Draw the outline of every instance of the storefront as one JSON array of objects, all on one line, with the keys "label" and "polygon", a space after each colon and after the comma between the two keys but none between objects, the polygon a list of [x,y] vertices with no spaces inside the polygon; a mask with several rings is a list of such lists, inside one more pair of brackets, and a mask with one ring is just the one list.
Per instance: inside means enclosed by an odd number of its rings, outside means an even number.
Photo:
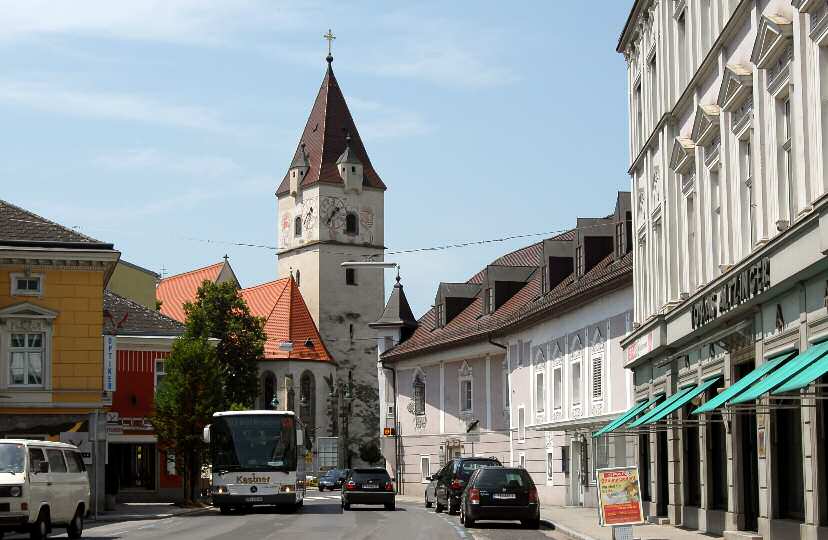
[{"label": "storefront", "polygon": [[824,397],[828,358],[828,264],[823,255],[828,248],[828,221],[824,202],[813,213],[664,315],[653,316],[625,340],[626,366],[633,371],[633,388],[636,404],[602,435],[628,438],[635,442],[646,514],[652,520],[717,534],[727,531],[754,531],[764,538],[816,538],[828,523],[828,446],[824,443],[828,425]]}]

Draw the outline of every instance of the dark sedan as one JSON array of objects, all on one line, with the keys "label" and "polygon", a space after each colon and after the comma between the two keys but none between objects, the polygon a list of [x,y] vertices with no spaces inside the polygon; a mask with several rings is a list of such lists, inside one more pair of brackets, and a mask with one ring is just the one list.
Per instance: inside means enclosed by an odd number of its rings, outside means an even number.
[{"label": "dark sedan", "polygon": [[393,482],[386,470],[381,468],[353,469],[344,482],[342,489],[341,503],[344,510],[349,510],[352,504],[384,505],[387,510],[395,510],[395,491]]},{"label": "dark sedan", "polygon": [[540,522],[540,508],[537,489],[528,473],[521,468],[486,467],[474,472],[462,496],[460,511],[460,522],[467,528],[473,527],[478,520],[518,520],[527,528],[538,529]]},{"label": "dark sedan", "polygon": [[348,472],[347,470],[332,469],[328,471],[319,479],[318,486],[319,491],[325,491],[325,489],[331,490],[331,491],[340,489]]}]

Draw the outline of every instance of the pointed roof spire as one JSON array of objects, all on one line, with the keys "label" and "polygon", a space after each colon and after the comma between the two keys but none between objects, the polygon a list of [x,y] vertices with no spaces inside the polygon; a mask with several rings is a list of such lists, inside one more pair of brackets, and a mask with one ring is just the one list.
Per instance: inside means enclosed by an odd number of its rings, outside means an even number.
[{"label": "pointed roof spire", "polygon": [[350,133],[345,129],[345,138],[346,146],[344,151],[339,157],[336,162],[338,164],[357,164],[361,165],[362,163],[357,156],[353,149],[352,150]]},{"label": "pointed roof spire", "polygon": [[378,320],[368,325],[372,327],[395,327],[416,328],[419,324],[414,316],[409,303],[404,292],[399,273],[396,278],[396,282],[383,312]]},{"label": "pointed roof spire", "polygon": [[[309,168],[301,181],[301,187],[305,188],[318,183],[343,184],[336,162],[349,145],[351,154],[363,165],[363,185],[368,188],[386,190],[385,185],[373,167],[329,62],[325,75],[291,163],[301,161],[303,151],[308,158]],[[290,189],[289,175],[287,171],[276,192],[277,196],[288,194]],[[350,135],[350,142],[346,141],[345,132]]]},{"label": "pointed roof spire", "polygon": [[304,142],[301,142],[299,151],[296,154],[289,168],[304,167],[309,167],[309,162],[306,150],[306,146]]}]

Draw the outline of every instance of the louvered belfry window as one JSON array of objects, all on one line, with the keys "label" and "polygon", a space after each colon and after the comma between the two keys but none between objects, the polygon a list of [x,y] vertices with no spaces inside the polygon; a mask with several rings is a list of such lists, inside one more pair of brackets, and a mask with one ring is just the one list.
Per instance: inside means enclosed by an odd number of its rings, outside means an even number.
[{"label": "louvered belfry window", "polygon": [[603,363],[601,357],[594,357],[592,364],[592,396],[594,400],[599,400],[602,398],[603,390],[602,378],[603,370]]}]

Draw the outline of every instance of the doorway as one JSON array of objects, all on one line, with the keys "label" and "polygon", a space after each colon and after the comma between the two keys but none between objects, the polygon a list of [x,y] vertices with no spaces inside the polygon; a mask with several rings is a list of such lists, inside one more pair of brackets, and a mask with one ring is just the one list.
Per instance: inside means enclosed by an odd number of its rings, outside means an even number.
[{"label": "doorway", "polygon": [[804,480],[802,456],[802,423],[800,406],[798,400],[781,400],[775,404],[776,408],[773,412],[773,448],[774,474],[775,484],[778,488],[776,517],[803,522],[805,517],[804,498]]},{"label": "doorway", "polygon": [[570,454],[572,457],[571,462],[570,485],[570,504],[574,506],[583,506],[583,497],[582,478],[586,472],[583,469],[583,461],[581,458],[582,454],[585,450],[584,448],[585,444],[579,441],[573,440],[571,443],[571,450]]},{"label": "doorway", "polygon": [[650,502],[652,499],[651,494],[650,471],[651,464],[650,455],[650,439],[648,434],[643,434],[638,436],[638,462],[640,483],[641,487],[642,501]]},{"label": "doorway", "polygon": [[[685,498],[684,505],[697,508],[701,506],[701,463],[699,433],[699,426],[691,421],[687,421],[682,433],[682,444],[683,448],[682,459],[684,466],[684,494]],[[683,409],[683,418],[690,419],[692,409],[696,406],[691,404]]]},{"label": "doorway", "polygon": [[111,469],[117,477],[119,490],[148,491],[154,491],[156,487],[156,445],[152,443],[109,443],[109,460]]},{"label": "doorway", "polygon": [[[755,409],[735,414],[735,419],[738,424],[739,442],[740,451],[734,452],[736,459],[741,459],[741,481],[737,482],[741,491],[742,508],[744,516],[744,525],[743,530],[752,531],[758,531],[759,503],[758,459],[757,420]],[[745,362],[734,365],[734,380],[740,380],[755,368],[754,361]]]},{"label": "doorway", "polygon": [[656,436],[657,450],[656,460],[657,468],[657,489],[656,512],[658,517],[666,517],[668,513],[669,481],[668,476],[668,454],[667,433],[665,429],[657,432]]}]

